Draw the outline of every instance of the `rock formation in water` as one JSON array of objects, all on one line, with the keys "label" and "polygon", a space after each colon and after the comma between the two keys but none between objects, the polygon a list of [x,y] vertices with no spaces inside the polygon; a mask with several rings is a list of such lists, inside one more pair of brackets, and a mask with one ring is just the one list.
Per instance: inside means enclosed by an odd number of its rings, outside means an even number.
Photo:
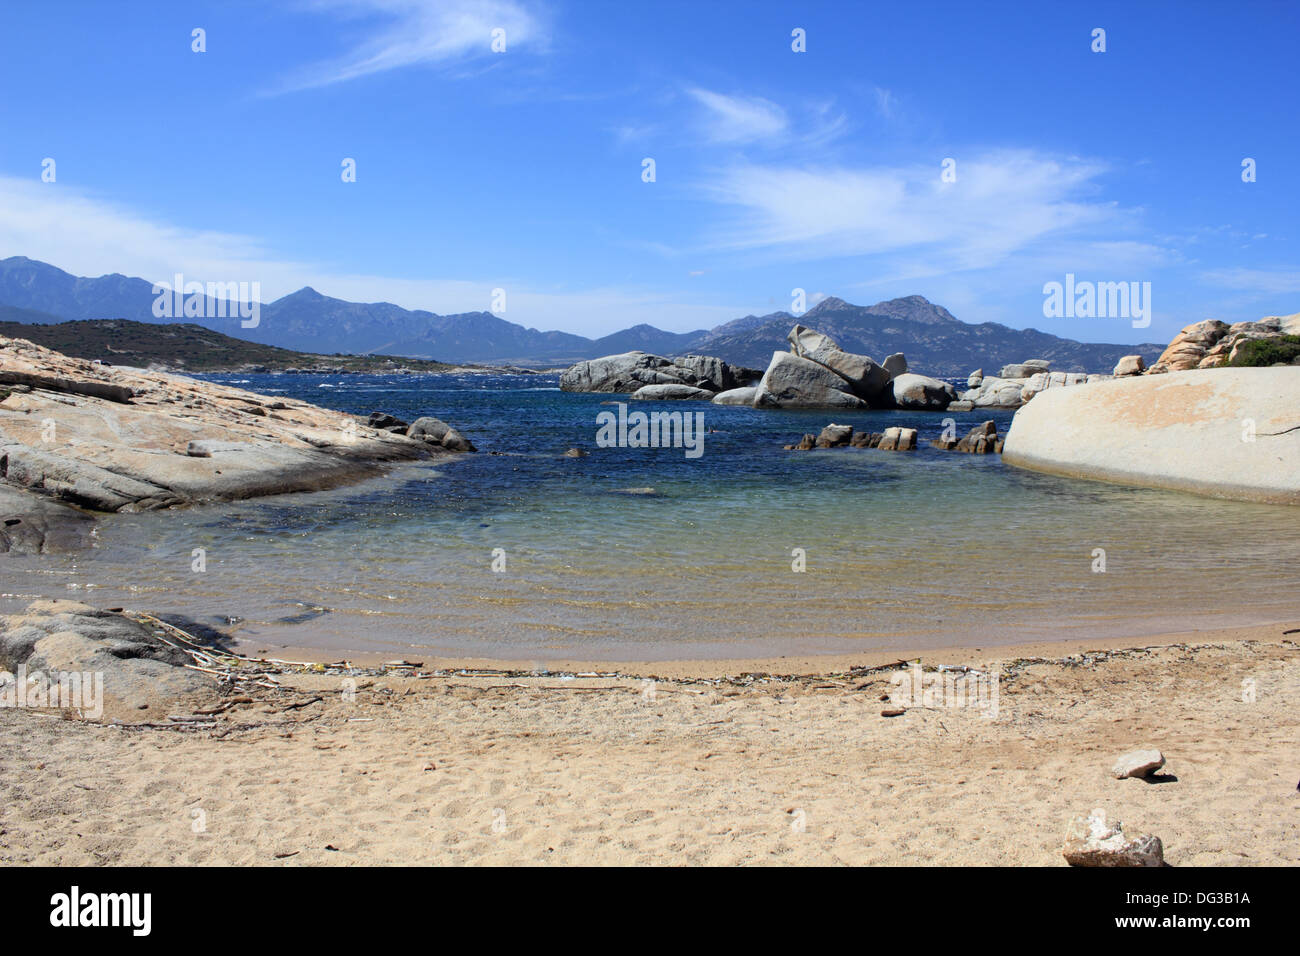
[{"label": "rock formation in water", "polygon": [[379,412],[374,425],[344,413],[160,372],[115,367],[72,358],[19,339],[0,339],[0,413],[0,503],[5,530],[0,536],[0,550],[45,551],[76,536],[81,523],[67,505],[91,511],[142,511],[181,504],[330,488],[377,474],[382,463],[474,449],[453,429],[415,428],[437,419],[420,419],[404,435],[400,421]]},{"label": "rock formation in water", "polygon": [[1190,492],[1217,497],[1265,502],[1300,504],[1300,368],[1218,368],[1129,376],[1079,388],[1049,389],[1018,410],[1005,440],[1003,461],[1018,467],[1066,476]]},{"label": "rock formation in water", "polygon": [[[563,372],[560,379],[561,391],[615,393],[635,393],[643,387],[664,385],[685,386],[708,392],[710,396],[753,383],[761,374],[756,370],[733,365],[709,356],[687,355],[676,360],[640,351],[633,351],[579,362]],[[660,394],[661,398],[696,398],[700,396],[681,394]]]}]

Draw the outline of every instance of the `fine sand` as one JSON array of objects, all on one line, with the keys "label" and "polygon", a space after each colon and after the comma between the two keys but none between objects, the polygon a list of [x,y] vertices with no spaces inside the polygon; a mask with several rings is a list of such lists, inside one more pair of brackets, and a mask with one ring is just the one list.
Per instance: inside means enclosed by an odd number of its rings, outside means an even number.
[{"label": "fine sand", "polygon": [[[913,708],[887,718],[890,671],[847,674],[844,661],[823,661],[815,673],[775,661],[799,678],[753,680],[729,664],[619,666],[620,677],[487,675],[420,678],[390,675],[355,677],[355,695],[340,676],[297,672],[283,677],[285,690],[258,690],[196,730],[119,727],[28,711],[0,710],[0,863],[77,865],[166,863],[290,865],[460,863],[515,864],[1062,864],[1061,845],[1068,818],[1100,806],[1130,827],[1160,835],[1171,865],[1296,864],[1300,859],[1300,735],[1293,705],[1300,696],[1300,648],[1294,623],[1169,639],[1146,649],[1046,649],[1055,660],[1013,662],[1030,650],[996,649],[1001,671],[996,718],[972,708]],[[1110,766],[1125,751],[1153,745],[1169,760],[1158,782],[1112,779]],[[993,655],[954,651],[924,656],[926,666],[946,660],[985,666]],[[131,718],[163,724],[165,712]]]}]

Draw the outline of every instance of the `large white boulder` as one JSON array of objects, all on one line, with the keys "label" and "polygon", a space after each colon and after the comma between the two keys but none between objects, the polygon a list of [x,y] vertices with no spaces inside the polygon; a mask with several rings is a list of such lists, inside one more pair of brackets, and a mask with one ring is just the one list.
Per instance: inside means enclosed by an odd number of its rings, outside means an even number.
[{"label": "large white boulder", "polygon": [[775,352],[769,365],[760,382],[753,407],[827,407],[866,408],[868,403],[854,394],[848,381],[828,368],[812,360],[786,352]]},{"label": "large white boulder", "polygon": [[1085,388],[1049,388],[1017,412],[1004,445],[1003,461],[1013,466],[1065,476],[1176,490],[1230,499],[1300,504],[1300,368],[1220,368],[1121,378],[1091,384]]},{"label": "large white boulder", "polygon": [[894,404],[899,408],[921,410],[943,410],[953,401],[958,400],[955,388],[950,384],[934,378],[912,373],[904,373],[894,378],[891,383]]},{"label": "large white boulder", "polygon": [[756,386],[750,386],[731,389],[717,393],[712,399],[712,404],[723,405],[752,406],[759,390]]},{"label": "large white boulder", "polygon": [[892,374],[868,356],[843,351],[832,339],[822,333],[796,324],[787,337],[793,354],[812,361],[833,371],[848,383],[853,394],[868,401],[876,401],[888,387]]}]

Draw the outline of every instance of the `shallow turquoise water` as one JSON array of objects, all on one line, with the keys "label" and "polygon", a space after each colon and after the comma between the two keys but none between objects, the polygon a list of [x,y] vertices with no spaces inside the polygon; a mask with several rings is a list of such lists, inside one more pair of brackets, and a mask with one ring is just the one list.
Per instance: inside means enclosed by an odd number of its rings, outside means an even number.
[{"label": "shallow turquoise water", "polygon": [[[692,461],[679,449],[595,448],[596,415],[620,397],[559,393],[553,378],[226,376],[252,390],[290,394],[347,411],[437,415],[461,427],[481,451],[453,462],[397,468],[384,479],[336,492],[104,519],[95,550],[76,556],[5,557],[0,568],[0,608],[11,610],[35,596],[67,597],[178,614],[262,646],[304,646],[534,660],[732,657],[1134,635],[1300,618],[1300,509],[1229,502],[1038,475],[1004,467],[999,459],[921,449],[906,454],[844,448],[799,454],[780,447],[833,420],[877,431],[893,423],[919,426],[923,442],[941,433],[944,415],[896,412],[775,412],[692,403],[634,403],[633,408],[704,412],[705,454]],[[190,570],[194,548],[208,552],[205,573]],[[806,572],[792,571],[794,548],[806,552]],[[987,416],[953,415],[961,431]],[[1106,550],[1106,573],[1093,572],[1097,548]],[[492,571],[494,548],[505,552],[505,572]],[[591,451],[585,459],[561,457],[574,444]],[[1010,414],[994,415],[1005,432]]]}]

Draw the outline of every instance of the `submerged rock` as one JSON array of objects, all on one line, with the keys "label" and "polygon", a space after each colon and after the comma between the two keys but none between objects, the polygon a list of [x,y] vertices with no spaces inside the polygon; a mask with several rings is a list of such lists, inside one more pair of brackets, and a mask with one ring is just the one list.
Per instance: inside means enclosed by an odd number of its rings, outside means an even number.
[{"label": "submerged rock", "polygon": [[437,418],[427,416],[418,418],[410,425],[407,433],[408,437],[455,452],[476,452],[475,446],[454,428]]}]

